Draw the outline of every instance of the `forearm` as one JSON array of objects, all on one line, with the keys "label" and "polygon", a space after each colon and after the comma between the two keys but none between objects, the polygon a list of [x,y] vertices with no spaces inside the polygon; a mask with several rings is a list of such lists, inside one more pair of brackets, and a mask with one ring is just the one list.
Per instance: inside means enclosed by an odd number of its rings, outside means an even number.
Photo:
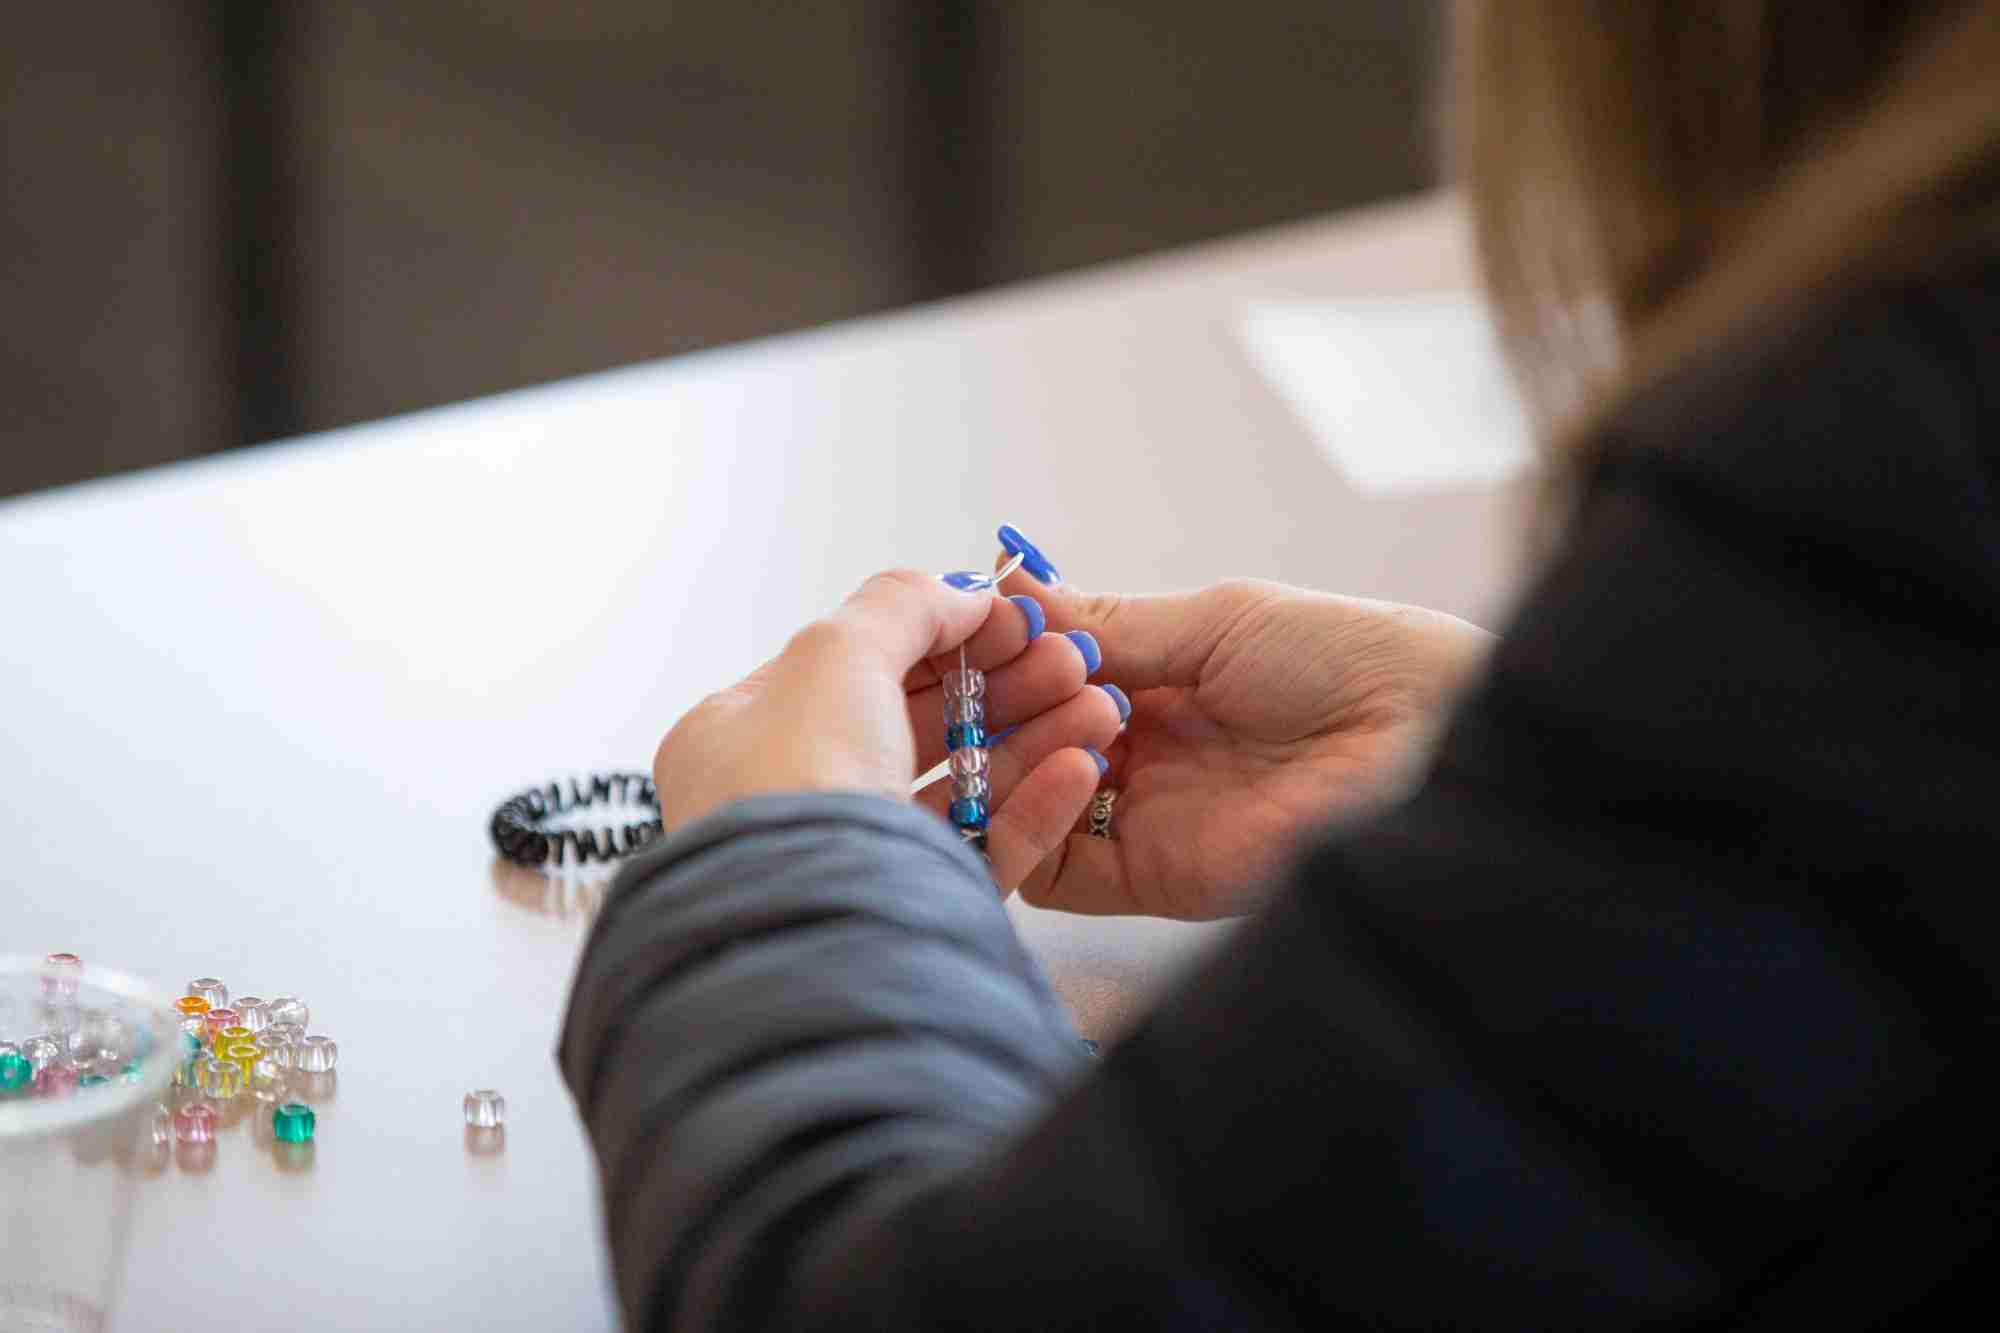
[{"label": "forearm", "polygon": [[1039,971],[1023,952],[982,864],[927,813],[872,796],[821,794],[743,800],[677,833],[620,878],[579,965],[559,1056],[597,1152],[621,1297],[630,1327],[710,1328],[759,1294],[742,1286],[809,1236],[799,1222],[831,1201],[974,1158],[1037,1110],[1083,1059],[1076,1036]]}]

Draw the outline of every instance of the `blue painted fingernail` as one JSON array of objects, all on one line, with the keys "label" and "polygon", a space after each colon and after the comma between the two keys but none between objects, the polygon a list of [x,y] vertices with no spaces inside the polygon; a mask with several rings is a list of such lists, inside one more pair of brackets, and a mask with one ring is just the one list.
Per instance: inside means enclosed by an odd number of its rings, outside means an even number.
[{"label": "blue painted fingernail", "polygon": [[1083,747],[1086,753],[1090,755],[1097,765],[1101,776],[1108,771],[1109,762],[1106,757],[1093,748]]},{"label": "blue painted fingernail", "polygon": [[1132,709],[1130,700],[1123,690],[1114,684],[1106,684],[1098,686],[1110,696],[1117,707],[1120,715],[1121,723],[1129,719]]},{"label": "blue painted fingernail", "polygon": [[1043,584],[1053,585],[1061,582],[1059,572],[1035,545],[1017,528],[1010,524],[1002,524],[997,531],[998,540],[1008,553],[1023,556],[1023,567]]},{"label": "blue painted fingernail", "polygon": [[1028,638],[1031,643],[1044,632],[1046,625],[1046,618],[1044,610],[1034,598],[1024,595],[1014,595],[1007,598],[1022,610],[1028,626]]},{"label": "blue painted fingernail", "polygon": [[997,745],[1003,741],[1009,736],[1020,729],[1021,724],[1014,724],[992,734],[989,739],[989,746]]},{"label": "blue painted fingernail", "polygon": [[973,591],[990,584],[990,575],[975,571],[956,571],[939,575],[940,580],[949,586],[964,591]]},{"label": "blue painted fingernail", "polygon": [[1096,671],[1101,664],[1102,659],[1100,647],[1092,634],[1083,630],[1072,630],[1065,634],[1077,647],[1085,662],[1087,674]]}]

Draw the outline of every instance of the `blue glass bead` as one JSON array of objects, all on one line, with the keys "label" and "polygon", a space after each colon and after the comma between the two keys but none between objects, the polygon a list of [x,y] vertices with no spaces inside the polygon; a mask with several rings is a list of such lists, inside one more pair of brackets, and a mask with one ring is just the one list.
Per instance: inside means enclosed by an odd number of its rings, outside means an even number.
[{"label": "blue glass bead", "polygon": [[986,744],[986,733],[983,724],[973,722],[954,724],[946,728],[946,741],[948,749],[955,750],[970,746],[983,748]]},{"label": "blue glass bead", "polygon": [[963,828],[985,828],[989,819],[985,801],[976,799],[954,799],[949,806],[949,818],[954,825]]}]

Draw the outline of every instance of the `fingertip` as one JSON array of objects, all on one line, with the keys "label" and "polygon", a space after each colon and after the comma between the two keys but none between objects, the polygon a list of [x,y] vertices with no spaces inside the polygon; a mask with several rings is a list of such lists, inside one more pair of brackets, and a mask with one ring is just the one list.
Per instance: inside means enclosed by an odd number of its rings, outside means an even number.
[{"label": "fingertip", "polygon": [[1110,765],[1109,761],[1104,755],[1094,748],[1085,746],[1080,748],[1095,762],[1100,777],[1108,772]]},{"label": "fingertip", "polygon": [[1035,641],[1046,629],[1046,613],[1038,601],[1032,597],[1024,594],[1010,595],[1007,599],[1019,608],[1027,622],[1029,643]]},{"label": "fingertip", "polygon": [[1089,631],[1080,629],[1066,632],[1066,636],[1075,645],[1082,656],[1086,667],[1086,675],[1094,672],[1102,665],[1102,652],[1098,641]]},{"label": "fingertip", "polygon": [[1100,683],[1099,688],[1109,695],[1117,708],[1121,725],[1130,719],[1132,711],[1131,701],[1124,691],[1113,683]]}]

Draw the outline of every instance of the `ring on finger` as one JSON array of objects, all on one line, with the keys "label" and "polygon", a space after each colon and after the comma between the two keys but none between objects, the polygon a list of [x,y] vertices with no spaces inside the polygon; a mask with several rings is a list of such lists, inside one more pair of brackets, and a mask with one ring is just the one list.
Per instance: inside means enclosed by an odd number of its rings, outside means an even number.
[{"label": "ring on finger", "polygon": [[1114,789],[1106,788],[1098,791],[1091,801],[1088,818],[1088,833],[1091,837],[1108,840],[1112,839],[1113,806],[1118,794]]}]

